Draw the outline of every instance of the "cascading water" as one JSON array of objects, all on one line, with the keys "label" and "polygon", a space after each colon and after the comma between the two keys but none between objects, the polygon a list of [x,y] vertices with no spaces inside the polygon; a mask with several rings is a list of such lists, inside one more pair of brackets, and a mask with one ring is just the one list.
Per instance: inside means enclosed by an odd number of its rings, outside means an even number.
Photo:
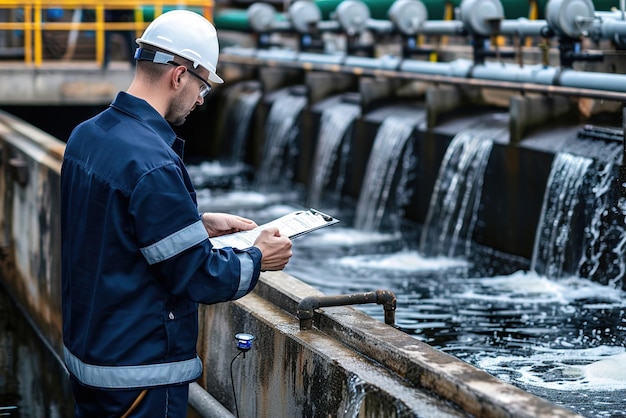
[{"label": "cascading water", "polygon": [[472,235],[477,216],[477,212],[481,197],[485,171],[494,140],[504,135],[504,129],[491,126],[476,127],[457,134],[452,140],[448,147],[440,168],[431,198],[428,212],[421,238],[420,253],[429,256],[468,256],[471,244]]},{"label": "cascading water", "polygon": [[[328,185],[333,167],[337,159],[345,160],[344,155],[349,149],[349,145],[346,139],[350,137],[351,130],[354,120],[361,114],[360,106],[355,104],[339,102],[331,106],[326,107],[321,114],[320,127],[318,136],[315,156],[313,162],[314,171],[308,193],[308,204],[312,207],[318,207],[323,196],[324,188]],[[334,188],[339,192],[341,191],[343,175],[339,169],[339,179]]]},{"label": "cascading water", "polygon": [[585,241],[579,263],[578,270],[580,275],[602,284],[608,284],[616,288],[626,289],[626,261],[623,256],[626,251],[626,222],[624,218],[624,210],[614,203],[618,201],[614,185],[617,177],[617,165],[612,163],[601,164],[594,170],[593,175],[588,177],[590,184],[588,188],[592,194],[588,199],[591,204],[591,220],[585,230]]},{"label": "cascading water", "polygon": [[224,131],[226,132],[221,139],[220,157],[215,161],[204,161],[196,165],[192,165],[187,168],[195,186],[208,188],[221,187],[236,188],[247,182],[247,174],[250,169],[245,163],[245,152],[252,118],[263,92],[257,87],[248,88],[244,87],[237,89],[233,89],[233,94],[229,94],[225,100],[224,123]]},{"label": "cascading water", "polygon": [[348,397],[346,401],[346,405],[343,412],[342,418],[358,418],[361,406],[366,394],[366,389],[364,381],[354,374],[348,380],[347,385]]},{"label": "cascading water", "polygon": [[226,117],[227,124],[233,128],[228,131],[233,133],[228,140],[222,142],[229,147],[221,152],[224,157],[225,163],[234,164],[242,164],[244,160],[251,117],[257,106],[262,95],[261,89],[253,89],[251,90],[245,90],[233,95],[227,96],[233,98],[233,102],[226,106],[228,110]]},{"label": "cascading water", "polygon": [[[617,200],[615,186],[617,167],[622,151],[620,144],[600,144],[594,148],[600,150],[603,155],[593,157],[574,155],[568,152],[561,152],[556,154],[546,188],[541,216],[538,222],[533,256],[531,260],[531,270],[553,279],[574,275],[622,289],[626,265],[623,256],[624,243],[626,239],[626,230],[621,213],[615,203]],[[570,146],[568,150],[589,155],[593,147],[588,140],[586,147]]]},{"label": "cascading water", "polygon": [[566,259],[568,255],[568,241],[571,231],[573,218],[577,211],[580,198],[580,190],[585,176],[592,163],[592,159],[559,152],[555,158],[544,197],[543,207],[539,221],[535,238],[535,242],[531,264],[531,270],[550,278],[561,278],[565,272],[572,275],[573,271],[564,271],[566,264],[571,260]]},{"label": "cascading water", "polygon": [[[257,210],[268,205],[279,203],[289,195],[291,200],[296,197],[292,191],[292,180],[294,173],[294,162],[299,150],[299,118],[307,102],[307,98],[297,89],[285,89],[277,92],[267,118],[264,135],[265,139],[261,164],[254,177],[254,182],[252,186],[248,179],[230,182],[230,190],[220,190],[216,193],[207,187],[216,183],[215,178],[226,177],[236,180],[240,170],[223,165],[218,161],[206,161],[194,166],[188,167],[192,179],[197,188],[197,197],[199,208],[204,210],[232,212],[246,210]],[[243,135],[237,138],[242,144],[246,142],[251,118],[260,98],[257,91],[248,91],[244,90],[236,90],[236,96],[242,97],[232,100],[233,110],[242,110],[238,113],[226,112],[227,117],[237,118],[237,135]],[[232,161],[243,158],[240,147],[234,146],[218,159],[222,161]]]},{"label": "cascading water", "polygon": [[[392,115],[386,118],[378,130],[368,162],[356,209],[354,227],[358,230],[374,232],[380,229],[383,218],[387,212],[387,207],[394,182],[398,175],[400,184],[406,184],[406,177],[413,164],[410,152],[405,152],[407,148],[407,143],[417,124],[423,119],[423,115],[397,116]],[[406,199],[410,198],[409,191],[400,186],[396,194]],[[397,207],[401,207],[402,202],[396,202]],[[398,165],[402,169],[398,174]]]},{"label": "cascading water", "polygon": [[293,162],[298,152],[297,139],[299,135],[299,128],[298,119],[307,102],[307,96],[300,94],[293,94],[288,90],[277,97],[270,110],[266,121],[264,149],[261,164],[256,174],[256,185],[260,191],[283,190],[291,184],[294,174]]}]

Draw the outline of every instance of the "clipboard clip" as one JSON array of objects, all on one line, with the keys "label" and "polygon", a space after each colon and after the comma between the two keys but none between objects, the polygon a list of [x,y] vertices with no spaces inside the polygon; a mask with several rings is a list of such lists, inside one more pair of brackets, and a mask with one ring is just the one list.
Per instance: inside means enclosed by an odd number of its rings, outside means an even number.
[{"label": "clipboard clip", "polygon": [[313,214],[321,216],[324,220],[324,221],[329,222],[333,221],[334,219],[332,216],[325,214],[312,208],[308,210]]}]

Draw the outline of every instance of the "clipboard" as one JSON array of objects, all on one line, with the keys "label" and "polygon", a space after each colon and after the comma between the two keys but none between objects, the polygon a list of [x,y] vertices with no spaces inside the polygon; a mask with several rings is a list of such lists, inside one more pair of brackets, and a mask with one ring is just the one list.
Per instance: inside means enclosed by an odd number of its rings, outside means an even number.
[{"label": "clipboard", "polygon": [[311,232],[340,222],[340,220],[332,216],[312,208],[308,209],[295,211],[281,217],[259,226],[251,230],[238,232],[221,236],[210,238],[214,248],[232,247],[241,249],[253,246],[254,242],[262,230],[271,227],[277,227],[282,235],[286,235],[291,239],[293,239]]}]

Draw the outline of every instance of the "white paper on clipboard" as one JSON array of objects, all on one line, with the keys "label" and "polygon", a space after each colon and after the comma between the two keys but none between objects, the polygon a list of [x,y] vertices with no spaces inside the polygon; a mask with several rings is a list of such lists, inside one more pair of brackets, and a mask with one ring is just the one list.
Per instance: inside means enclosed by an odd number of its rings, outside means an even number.
[{"label": "white paper on clipboard", "polygon": [[231,234],[210,238],[214,248],[230,247],[242,249],[251,247],[262,230],[271,227],[277,227],[281,235],[286,235],[291,239],[295,238],[321,228],[332,225],[339,222],[340,220],[312,208],[305,210],[301,210],[290,213],[251,230],[238,232]]}]

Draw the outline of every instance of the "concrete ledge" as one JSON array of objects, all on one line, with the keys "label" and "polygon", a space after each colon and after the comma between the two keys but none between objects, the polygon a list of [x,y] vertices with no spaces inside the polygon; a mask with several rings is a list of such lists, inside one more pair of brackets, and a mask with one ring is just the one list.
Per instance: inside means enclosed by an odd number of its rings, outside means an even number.
[{"label": "concrete ledge", "polygon": [[119,90],[124,90],[129,86],[135,71],[128,64],[121,66],[117,64],[105,70],[100,68],[94,63],[70,63],[60,62],[47,64],[41,68],[32,68],[26,67],[21,63],[4,63],[0,69],[0,77],[3,81],[0,85],[0,105],[57,105],[61,104],[82,105],[109,105]]}]

